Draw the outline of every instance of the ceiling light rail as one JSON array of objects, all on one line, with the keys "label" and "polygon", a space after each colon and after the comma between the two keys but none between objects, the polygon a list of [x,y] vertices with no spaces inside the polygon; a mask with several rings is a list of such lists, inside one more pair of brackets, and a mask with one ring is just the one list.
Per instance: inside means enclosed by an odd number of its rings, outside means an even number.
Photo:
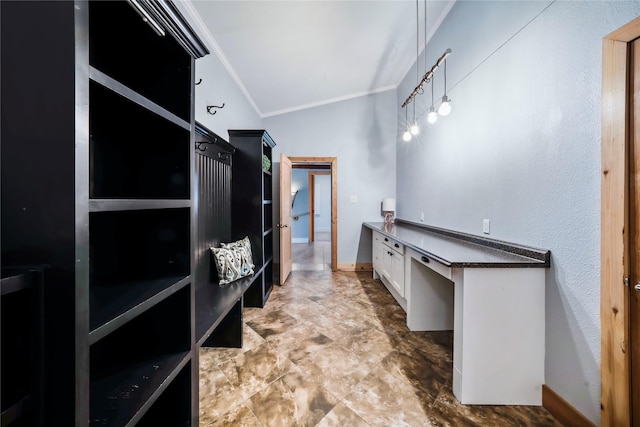
[{"label": "ceiling light rail", "polygon": [[402,105],[402,108],[404,108],[419,94],[424,93],[422,86],[426,83],[430,81],[432,77],[435,72],[445,60],[452,52],[450,48],[447,49],[431,68],[423,77],[419,84],[415,88]]}]

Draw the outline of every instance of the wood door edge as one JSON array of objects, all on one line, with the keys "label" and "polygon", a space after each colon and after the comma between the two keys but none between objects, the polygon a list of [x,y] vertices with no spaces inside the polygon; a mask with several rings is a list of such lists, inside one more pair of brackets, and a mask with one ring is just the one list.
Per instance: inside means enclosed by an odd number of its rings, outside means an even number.
[{"label": "wood door edge", "polygon": [[[623,284],[629,272],[628,239],[629,177],[628,173],[629,95],[627,72],[629,68],[628,41],[640,36],[640,19],[636,19],[603,39],[602,64],[601,185],[601,282],[600,286],[601,356],[600,367],[601,389],[601,422],[603,426],[620,427],[630,426],[632,416],[630,377],[630,356],[627,350],[629,334],[628,290]],[[622,38],[626,41],[616,40]]]}]

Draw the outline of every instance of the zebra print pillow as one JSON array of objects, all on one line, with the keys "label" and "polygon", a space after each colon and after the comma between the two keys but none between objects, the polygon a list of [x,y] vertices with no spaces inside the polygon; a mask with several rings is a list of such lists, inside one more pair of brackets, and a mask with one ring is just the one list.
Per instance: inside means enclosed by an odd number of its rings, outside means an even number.
[{"label": "zebra print pillow", "polygon": [[220,285],[227,284],[236,280],[254,273],[254,266],[252,258],[251,245],[248,236],[240,240],[229,243],[221,243],[220,248],[211,248],[214,257]]}]

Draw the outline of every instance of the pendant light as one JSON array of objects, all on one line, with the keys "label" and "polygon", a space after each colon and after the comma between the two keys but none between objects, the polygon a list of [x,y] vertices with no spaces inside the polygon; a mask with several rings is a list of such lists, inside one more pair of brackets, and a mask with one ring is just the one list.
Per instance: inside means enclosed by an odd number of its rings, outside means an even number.
[{"label": "pendant light", "polygon": [[[418,63],[419,55],[419,0],[416,0],[416,84],[420,83],[419,82],[419,65]],[[416,117],[416,104],[414,98],[413,107],[413,122],[410,128],[410,133],[415,136],[419,134],[419,128],[417,124]]]},{"label": "pendant light", "polygon": [[447,67],[446,68],[447,62],[445,57],[444,64],[444,94],[442,98],[441,105],[439,106],[438,113],[443,116],[447,116],[451,111],[451,103],[450,105],[451,100],[447,97],[446,91]]},{"label": "pendant light", "polygon": [[[402,135],[403,141],[407,142],[412,140],[413,136],[418,135],[420,131],[416,118],[416,96],[424,93],[423,85],[426,83],[431,83],[431,104],[427,116],[427,123],[432,124],[438,120],[438,113],[443,116],[448,115],[451,110],[450,100],[447,95],[446,88],[446,59],[452,52],[450,48],[447,48],[444,53],[440,56],[430,70],[427,71],[427,5],[428,1],[424,0],[424,49],[423,54],[425,74],[420,79],[419,70],[419,40],[420,36],[419,19],[419,0],[416,0],[416,73],[417,85],[400,107],[405,108],[405,119],[406,127]],[[435,73],[444,62],[445,68],[444,95],[437,109],[434,104],[434,84],[433,80]],[[414,102],[413,109],[413,121],[409,123],[408,116],[408,107],[410,102]]]},{"label": "pendant light", "polygon": [[434,101],[433,79],[433,77],[432,76],[431,81],[431,104],[427,118],[428,123],[432,124],[436,122],[437,120],[437,114],[433,105]]},{"label": "pendant light", "polygon": [[405,106],[405,121],[407,124],[407,128],[403,134],[403,141],[407,142],[411,140],[412,138],[412,136],[408,126],[408,121],[407,110]]},{"label": "pendant light", "polygon": [[413,111],[414,119],[413,123],[410,128],[410,131],[411,135],[415,135],[414,136],[419,134],[419,128],[416,121],[415,116],[415,101],[413,104]]}]

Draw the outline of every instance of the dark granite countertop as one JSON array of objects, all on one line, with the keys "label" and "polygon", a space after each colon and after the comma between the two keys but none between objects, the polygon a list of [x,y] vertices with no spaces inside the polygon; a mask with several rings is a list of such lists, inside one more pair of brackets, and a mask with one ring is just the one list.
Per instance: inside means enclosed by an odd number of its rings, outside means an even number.
[{"label": "dark granite countertop", "polygon": [[425,256],[446,266],[454,268],[469,267],[483,268],[550,267],[550,251],[487,238],[445,229],[438,228],[396,219],[394,224],[390,227],[381,222],[364,222],[364,226],[391,238]]}]

